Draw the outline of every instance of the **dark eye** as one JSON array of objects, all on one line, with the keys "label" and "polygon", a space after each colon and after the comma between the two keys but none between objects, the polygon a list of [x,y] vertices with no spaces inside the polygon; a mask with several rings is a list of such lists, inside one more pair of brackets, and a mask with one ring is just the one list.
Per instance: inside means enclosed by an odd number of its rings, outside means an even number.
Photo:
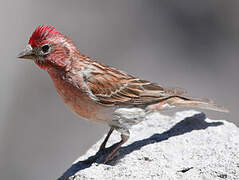
[{"label": "dark eye", "polygon": [[50,46],[46,44],[47,45],[44,45],[41,47],[42,51],[44,54],[48,52],[50,48]]}]

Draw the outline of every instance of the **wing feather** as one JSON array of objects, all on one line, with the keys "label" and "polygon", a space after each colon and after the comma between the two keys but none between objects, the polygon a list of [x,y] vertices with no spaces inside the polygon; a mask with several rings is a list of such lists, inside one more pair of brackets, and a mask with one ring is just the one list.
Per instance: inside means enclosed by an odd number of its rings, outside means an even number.
[{"label": "wing feather", "polygon": [[85,79],[85,83],[88,85],[89,89],[98,100],[100,104],[111,105],[142,105],[151,103],[167,98],[171,96],[180,95],[186,92],[179,88],[165,88],[155,83],[151,83],[150,81],[140,79],[132,76],[114,68],[98,63],[94,62],[91,67],[91,75]]}]

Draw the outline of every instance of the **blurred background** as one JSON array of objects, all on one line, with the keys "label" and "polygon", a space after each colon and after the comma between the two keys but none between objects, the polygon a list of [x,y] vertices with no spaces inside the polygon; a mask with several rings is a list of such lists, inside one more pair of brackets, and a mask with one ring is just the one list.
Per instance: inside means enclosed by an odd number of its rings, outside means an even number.
[{"label": "blurred background", "polygon": [[0,34],[1,42],[0,46],[1,52],[0,124],[0,179],[9,180],[15,179],[20,180],[26,180],[55,179],[61,175],[77,157],[81,155],[108,130],[106,126],[85,121],[69,111],[58,96],[47,73],[38,68],[33,62],[20,60],[15,57],[23,49],[36,26],[42,24],[53,25],[61,32],[71,38],[83,53],[98,60],[103,63],[114,66],[141,78],[157,82],[163,85],[183,87],[188,90],[190,95],[202,97],[210,97],[218,103],[223,105],[230,109],[230,114],[217,113],[204,111],[210,119],[225,119],[239,125],[239,121],[237,115],[239,103],[239,63],[238,59],[239,53],[239,1],[234,0],[203,0],[199,1],[173,0],[162,1],[154,0],[78,0],[73,1],[59,0],[50,0],[33,1],[29,0],[15,1],[2,1],[0,3],[0,15],[1,23]]}]

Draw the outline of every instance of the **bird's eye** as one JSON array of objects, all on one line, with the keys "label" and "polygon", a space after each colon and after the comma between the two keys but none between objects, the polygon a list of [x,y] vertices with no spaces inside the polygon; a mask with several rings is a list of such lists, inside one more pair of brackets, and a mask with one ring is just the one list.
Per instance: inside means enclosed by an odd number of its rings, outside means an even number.
[{"label": "bird's eye", "polygon": [[49,52],[50,47],[47,43],[45,46],[44,44],[41,48],[42,52],[45,54]]}]

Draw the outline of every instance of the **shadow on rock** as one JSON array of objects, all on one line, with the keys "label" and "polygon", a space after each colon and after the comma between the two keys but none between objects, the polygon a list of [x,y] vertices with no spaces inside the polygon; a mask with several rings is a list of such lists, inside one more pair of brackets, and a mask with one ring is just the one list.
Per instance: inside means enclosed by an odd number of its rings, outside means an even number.
[{"label": "shadow on rock", "polygon": [[[121,159],[126,155],[129,154],[134,151],[139,149],[144,146],[166,140],[172,137],[188,133],[194,130],[200,130],[205,129],[211,126],[219,126],[223,124],[222,122],[207,122],[205,121],[206,117],[204,113],[200,113],[190,117],[188,117],[181,121],[176,124],[171,128],[169,130],[159,134],[154,134],[151,136],[147,138],[142,140],[136,141],[128,146],[122,147],[119,150],[119,155],[109,162],[109,165],[114,165]],[[81,170],[90,167],[94,162],[98,163],[104,156],[112,147],[106,148],[106,151],[102,152],[98,152],[94,155],[83,161],[80,161],[72,165],[58,180],[66,180],[77,172]]]}]

